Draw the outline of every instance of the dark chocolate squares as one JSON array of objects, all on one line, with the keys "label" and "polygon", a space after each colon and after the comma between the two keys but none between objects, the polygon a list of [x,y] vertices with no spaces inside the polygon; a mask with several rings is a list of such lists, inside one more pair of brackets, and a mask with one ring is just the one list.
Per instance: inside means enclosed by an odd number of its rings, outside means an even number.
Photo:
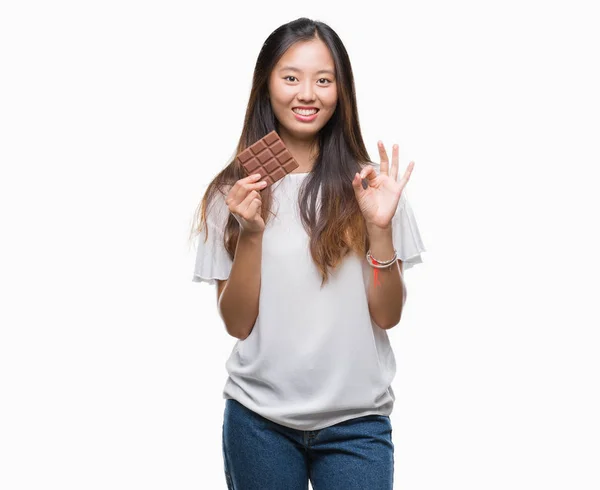
[{"label": "dark chocolate squares", "polygon": [[242,166],[248,175],[257,174],[261,174],[261,180],[267,181],[267,185],[271,185],[281,179],[288,174],[300,166],[287,149],[279,136],[275,131],[272,131],[237,155],[236,159]]}]

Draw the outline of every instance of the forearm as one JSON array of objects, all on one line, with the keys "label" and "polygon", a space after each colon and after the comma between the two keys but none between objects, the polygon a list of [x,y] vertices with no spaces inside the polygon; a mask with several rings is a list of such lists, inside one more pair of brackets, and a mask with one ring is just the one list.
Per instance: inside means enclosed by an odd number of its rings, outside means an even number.
[{"label": "forearm", "polygon": [[258,316],[261,274],[262,242],[262,233],[246,234],[240,232],[231,272],[219,300],[219,311],[229,334],[243,340],[250,334]]},{"label": "forearm", "polygon": [[[384,269],[371,268],[368,290],[368,303],[371,316],[374,322],[383,329],[391,328],[399,323],[406,295],[406,290],[399,264],[397,260],[391,267]],[[389,228],[383,229],[375,227],[367,227],[369,236],[371,255],[378,260],[385,261],[393,257],[394,251],[391,224]],[[379,284],[375,286],[373,271],[377,271]]]}]

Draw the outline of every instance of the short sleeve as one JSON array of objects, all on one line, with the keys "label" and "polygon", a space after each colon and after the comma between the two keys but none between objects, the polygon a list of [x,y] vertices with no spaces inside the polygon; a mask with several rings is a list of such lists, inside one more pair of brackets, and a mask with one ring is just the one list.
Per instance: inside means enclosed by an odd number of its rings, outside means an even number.
[{"label": "short sleeve", "polygon": [[392,227],[393,243],[398,255],[398,259],[402,260],[404,271],[417,264],[422,263],[421,253],[426,251],[419,230],[415,216],[406,196],[406,189],[404,189],[401,195],[396,212],[392,219]]},{"label": "short sleeve", "polygon": [[224,243],[224,233],[229,214],[229,210],[225,202],[225,198],[218,190],[206,212],[207,220],[208,239],[205,242],[206,234],[206,229],[202,230],[197,237],[197,243],[196,258],[192,281],[195,282],[206,282],[211,285],[216,284],[216,279],[223,280],[228,278],[232,268],[233,262],[226,251]]}]

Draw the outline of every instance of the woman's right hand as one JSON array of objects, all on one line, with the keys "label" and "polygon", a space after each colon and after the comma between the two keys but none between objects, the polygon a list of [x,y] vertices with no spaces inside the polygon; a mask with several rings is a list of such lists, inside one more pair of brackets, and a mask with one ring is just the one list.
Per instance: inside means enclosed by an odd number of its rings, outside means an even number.
[{"label": "woman's right hand", "polygon": [[265,223],[261,215],[262,201],[259,191],[267,187],[266,181],[259,181],[261,177],[259,174],[253,174],[236,182],[230,190],[225,201],[230,211],[240,224],[241,232],[248,233],[262,233],[265,228]]}]

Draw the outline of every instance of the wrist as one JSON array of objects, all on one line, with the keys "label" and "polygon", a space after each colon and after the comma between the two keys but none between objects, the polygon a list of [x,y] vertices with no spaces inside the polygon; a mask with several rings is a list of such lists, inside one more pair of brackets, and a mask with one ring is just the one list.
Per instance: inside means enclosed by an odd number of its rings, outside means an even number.
[{"label": "wrist", "polygon": [[250,232],[252,231],[241,230],[239,236],[237,240],[252,243],[258,243],[262,241],[264,230]]},{"label": "wrist", "polygon": [[391,223],[384,227],[372,224],[367,223],[366,227],[367,233],[371,239],[376,238],[386,238],[392,236],[392,227]]}]

